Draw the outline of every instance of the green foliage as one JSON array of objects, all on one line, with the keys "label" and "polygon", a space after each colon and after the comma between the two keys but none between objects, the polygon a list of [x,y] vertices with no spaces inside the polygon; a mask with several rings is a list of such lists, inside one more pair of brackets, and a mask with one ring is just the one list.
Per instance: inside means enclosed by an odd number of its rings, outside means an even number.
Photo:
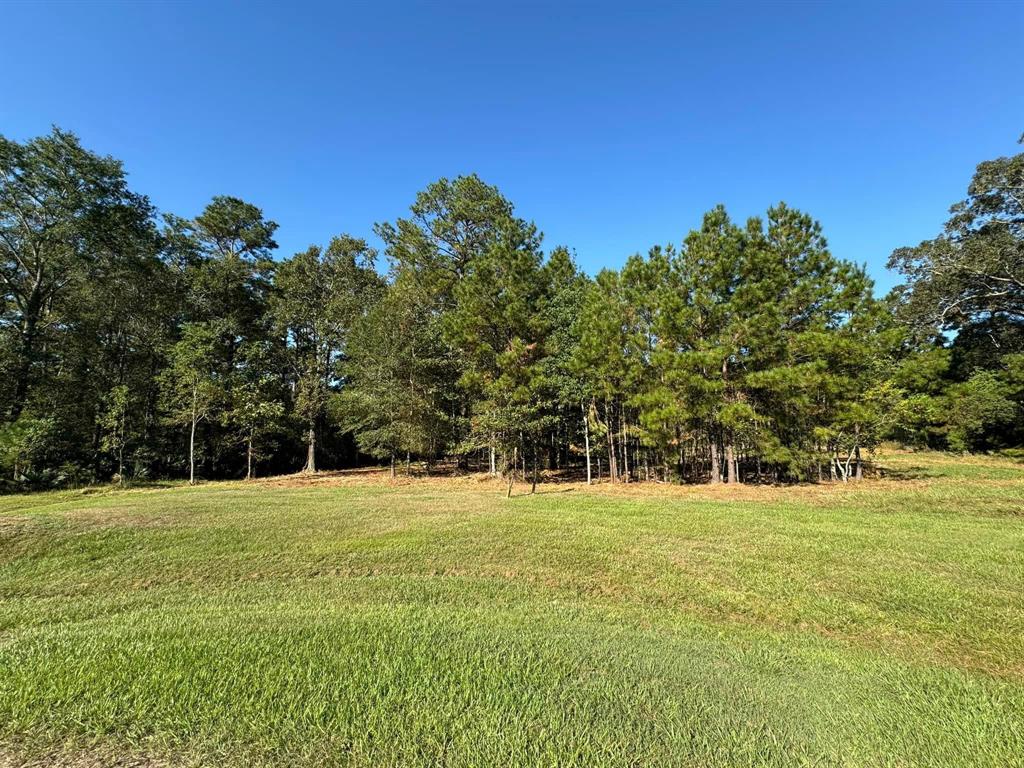
[{"label": "green foliage", "polygon": [[281,350],[273,342],[247,343],[239,349],[240,364],[234,376],[232,407],[222,415],[223,424],[233,430],[237,442],[245,446],[246,456],[246,477],[250,479],[255,476],[257,464],[276,446],[269,443],[269,437],[282,433],[285,429],[285,420],[287,392],[281,377],[275,375],[271,372],[280,369],[276,358],[281,355]]},{"label": "green foliage", "polygon": [[901,270],[907,282],[893,291],[903,318],[925,332],[937,328],[957,333],[951,345],[948,379],[933,379],[931,394],[948,386],[943,412],[937,414],[937,427],[954,450],[975,450],[1001,446],[1020,439],[1024,429],[1024,420],[1002,377],[1012,365],[1011,358],[1024,350],[1024,153],[980,163],[967,190],[967,198],[953,206],[942,235],[912,248],[900,248],[893,253],[888,266]]},{"label": "green foliage", "polygon": [[953,206],[943,234],[916,247],[896,249],[888,266],[900,270],[909,281],[896,291],[902,299],[905,316],[919,323],[938,325],[945,328],[961,328],[974,322],[995,316],[1017,321],[1024,320],[1024,153],[980,163],[968,188],[968,198]]},{"label": "green foliage", "polygon": [[219,346],[220,339],[215,330],[203,323],[191,323],[183,326],[180,340],[173,345],[168,354],[168,365],[161,373],[163,402],[169,424],[188,427],[190,480],[194,481],[196,433],[202,423],[212,420],[225,405],[227,392],[224,375],[220,365]]},{"label": "green foliage", "polygon": [[160,228],[149,200],[129,189],[120,162],[86,151],[72,134],[58,130],[24,143],[0,138],[0,401],[4,483],[10,488],[177,475],[185,464],[207,477],[237,477],[331,466],[412,458],[495,472],[583,471],[614,480],[781,482],[860,475],[882,439],[952,450],[1002,450],[1024,443],[1020,269],[1024,223],[1021,155],[982,163],[940,237],[892,255],[908,282],[883,301],[874,299],[864,267],[834,257],[815,219],[782,203],[740,225],[719,205],[678,243],[655,247],[591,278],[579,272],[568,247],[544,251],[541,232],[498,189],[473,175],[437,180],[416,195],[407,216],[375,226],[391,268],[385,278],[376,272],[376,254],[363,239],[346,234],[282,260],[275,259],[277,225],[256,204],[219,195],[191,219],[166,213]]},{"label": "green foliage", "polygon": [[[535,226],[515,216],[511,203],[475,176],[439,180],[418,195],[411,209],[412,217],[377,227],[392,263],[393,286],[417,286],[417,311],[437,320],[429,324],[443,346],[430,355],[447,362],[432,369],[448,379],[436,385],[458,391],[458,401],[451,403],[450,433],[438,435],[447,439],[447,449],[464,457],[473,452],[498,450],[508,464],[529,449],[536,467],[542,434],[558,427],[565,403],[558,400],[571,389],[566,366],[572,340],[565,336],[567,314],[578,276],[566,249],[557,250],[546,265],[540,247],[541,238]],[[356,411],[364,412],[384,391],[378,383]],[[352,402],[359,401],[360,374],[354,371]],[[553,338],[558,321],[562,323],[560,340]],[[381,442],[376,431],[370,443]]]},{"label": "green foliage", "polygon": [[118,464],[117,478],[120,483],[124,483],[124,453],[131,437],[129,423],[129,418],[132,411],[129,387],[123,384],[113,387],[104,399],[103,406],[98,422],[102,435],[99,447],[113,456]]},{"label": "green foliage", "polygon": [[218,364],[218,338],[215,332],[204,324],[191,323],[182,326],[181,339],[169,350],[167,367],[162,373],[162,382],[168,414],[173,423],[182,425],[204,420],[214,414],[224,395],[223,380]]},{"label": "green foliage", "polygon": [[346,384],[336,396],[332,406],[333,418],[342,428],[355,434],[360,450],[373,457],[394,461],[396,457],[414,455],[430,459],[437,457],[450,442],[452,433],[451,413],[454,392],[446,385],[453,377],[452,364],[442,343],[436,320],[423,307],[430,299],[415,280],[407,275],[391,284],[372,308],[353,325],[340,372]]},{"label": "green foliage", "polygon": [[768,211],[767,224],[753,218],[744,229],[734,225],[722,206],[707,214],[700,230],[689,233],[681,248],[653,248],[647,258],[632,257],[620,273],[601,272],[577,319],[580,339],[575,358],[576,368],[605,414],[603,433],[618,432],[619,448],[609,439],[609,464],[615,472],[619,458],[625,472],[631,452],[635,461],[657,458],[668,476],[671,462],[676,474],[740,481],[741,463],[756,476],[769,464],[791,476],[803,477],[822,449],[834,455],[837,445],[815,446],[833,420],[864,401],[879,312],[870,299],[871,286],[862,269],[831,257],[817,224],[805,215],[781,205]]},{"label": "green foliage", "polygon": [[110,477],[109,456],[97,442],[105,399],[113,388],[125,384],[138,393],[137,402],[151,420],[161,352],[174,319],[174,283],[159,257],[160,239],[152,220],[153,210],[146,198],[129,191],[120,162],[85,151],[74,135],[55,128],[51,134],[21,144],[0,137],[0,412],[15,425],[24,413],[53,425],[35,439],[33,473],[79,483]]},{"label": "green foliage", "polygon": [[290,367],[295,380],[294,411],[307,433],[307,470],[315,470],[316,435],[326,416],[331,393],[338,389],[338,366],[344,355],[351,329],[358,319],[375,300],[381,288],[381,282],[373,266],[376,253],[363,241],[346,234],[332,239],[326,250],[313,246],[282,264],[277,277],[277,293],[274,309],[277,324],[288,343]]},{"label": "green foliage", "polygon": [[952,450],[967,451],[993,447],[986,443],[993,431],[1007,427],[1020,417],[1019,405],[1010,398],[1010,390],[1000,376],[990,371],[978,371],[965,382],[951,387],[946,398],[949,430],[948,440]]},{"label": "green foliage", "polygon": [[9,482],[8,489],[17,489],[19,485],[34,489],[45,488],[59,485],[65,479],[61,473],[55,472],[48,454],[52,445],[56,442],[56,424],[54,419],[40,418],[23,413],[16,421],[5,423],[0,431],[0,452],[5,480]]}]

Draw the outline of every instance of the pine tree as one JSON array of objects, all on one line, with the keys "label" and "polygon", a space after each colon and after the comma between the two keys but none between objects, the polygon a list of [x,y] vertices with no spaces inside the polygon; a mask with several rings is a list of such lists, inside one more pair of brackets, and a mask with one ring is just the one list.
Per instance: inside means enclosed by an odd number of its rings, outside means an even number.
[{"label": "pine tree", "polygon": [[[239,370],[244,363],[241,351],[245,346],[266,344],[272,337],[270,302],[274,289],[274,263],[270,257],[276,246],[273,236],[278,224],[265,219],[259,207],[234,197],[218,196],[192,221],[168,215],[165,235],[172,262],[180,271],[186,294],[183,316],[188,324],[201,326],[213,345],[208,353],[213,355],[221,393],[223,414],[230,414],[236,407],[235,384],[240,381]],[[238,450],[239,442],[230,424],[230,418],[226,415],[209,423],[209,446],[214,463],[223,462],[236,473],[244,460]]]},{"label": "pine tree", "polygon": [[338,365],[344,354],[350,330],[359,317],[375,299],[382,283],[373,266],[376,253],[362,240],[345,234],[333,239],[325,250],[312,246],[281,265],[277,277],[278,296],[275,305],[275,316],[288,345],[295,384],[295,412],[304,428],[306,436],[306,457],[304,472],[316,472],[317,435],[324,423],[331,394],[338,386]]},{"label": "pine tree", "polygon": [[441,454],[450,443],[453,391],[448,385],[452,377],[451,362],[441,341],[436,318],[424,309],[428,298],[410,274],[404,274],[388,287],[375,305],[353,325],[340,371],[345,383],[332,406],[335,421],[355,435],[359,450],[371,456],[389,461],[392,477],[398,458],[416,456],[430,460]]}]

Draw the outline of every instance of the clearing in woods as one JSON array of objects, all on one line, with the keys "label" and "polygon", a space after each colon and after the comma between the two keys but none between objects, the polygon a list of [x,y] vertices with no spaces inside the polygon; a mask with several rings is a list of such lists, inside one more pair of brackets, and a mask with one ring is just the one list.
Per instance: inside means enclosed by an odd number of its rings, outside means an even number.
[{"label": "clearing in woods", "polygon": [[389,481],[384,473],[4,497],[0,507],[0,764],[141,765],[565,766],[636,765],[731,766],[1011,766],[1024,764],[1024,467],[1008,459],[895,453],[882,461],[899,479],[800,487],[541,486],[537,494],[504,499],[502,483],[474,478]]}]

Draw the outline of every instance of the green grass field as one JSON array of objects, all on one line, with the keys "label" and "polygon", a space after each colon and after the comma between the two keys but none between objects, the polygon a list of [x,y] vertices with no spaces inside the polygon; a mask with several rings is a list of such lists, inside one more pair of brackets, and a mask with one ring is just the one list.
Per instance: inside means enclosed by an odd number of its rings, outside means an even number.
[{"label": "green grass field", "polygon": [[0,497],[0,763],[103,765],[127,758],[130,765],[463,766],[1024,766],[1024,465],[1009,460],[905,454],[883,461],[900,479],[866,481],[860,485],[769,488],[544,485],[537,494],[504,499],[502,484],[473,478],[396,481],[360,475]]}]

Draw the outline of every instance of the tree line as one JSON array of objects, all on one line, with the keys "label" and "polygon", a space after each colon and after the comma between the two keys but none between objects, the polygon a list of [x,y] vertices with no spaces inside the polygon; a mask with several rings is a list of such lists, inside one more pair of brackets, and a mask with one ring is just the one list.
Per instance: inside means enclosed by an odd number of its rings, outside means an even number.
[{"label": "tree line", "polygon": [[169,477],[232,478],[379,462],[396,472],[412,464],[485,472],[536,482],[541,472],[560,471],[593,481],[782,482],[860,479],[871,451],[883,440],[960,451],[1008,449],[1024,442],[1024,154],[983,162],[937,238],[893,253],[890,263],[906,280],[886,297],[876,297],[865,267],[833,256],[815,219],[782,203],[742,223],[717,206],[677,244],[658,245],[592,277],[581,272],[567,246],[544,249],[541,232],[496,189],[474,175],[436,181],[416,195],[407,217],[374,226],[384,252],[348,233],[285,258],[276,258],[275,225],[256,205],[220,195],[192,218],[158,213],[147,197],[130,189],[121,162],[85,150],[75,136],[58,129],[23,143],[0,137],[0,469],[4,490]]}]

